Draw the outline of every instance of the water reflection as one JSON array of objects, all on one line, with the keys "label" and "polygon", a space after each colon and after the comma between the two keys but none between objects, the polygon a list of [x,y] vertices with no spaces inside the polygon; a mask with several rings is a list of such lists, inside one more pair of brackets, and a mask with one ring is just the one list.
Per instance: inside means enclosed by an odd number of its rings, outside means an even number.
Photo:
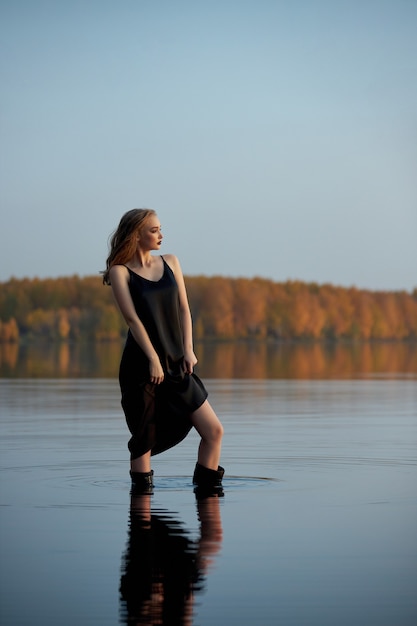
[{"label": "water reflection", "polygon": [[208,378],[273,379],[337,379],[379,374],[392,375],[417,373],[417,344],[397,343],[350,343],[272,344],[264,343],[242,344],[204,344],[198,347],[198,353],[205,370],[204,376]]},{"label": "water reflection", "polygon": [[[417,343],[386,342],[386,343],[284,344],[254,343],[198,343],[195,349],[199,358],[199,374],[204,378],[241,379],[338,379],[380,375],[396,377],[400,375],[417,376]],[[75,344],[61,343],[20,345],[14,344],[0,344],[0,378],[116,378],[123,344],[118,342],[107,343]]]},{"label": "water reflection", "polygon": [[172,512],[165,510],[151,510],[151,495],[138,495],[132,494],[127,548],[122,560],[122,572],[120,584],[121,624],[140,624],[144,626],[163,625],[192,626],[194,593],[202,591],[208,570],[214,555],[220,550],[222,539],[222,530],[219,499],[214,496],[197,501],[197,513],[200,525],[198,539],[194,541]]}]

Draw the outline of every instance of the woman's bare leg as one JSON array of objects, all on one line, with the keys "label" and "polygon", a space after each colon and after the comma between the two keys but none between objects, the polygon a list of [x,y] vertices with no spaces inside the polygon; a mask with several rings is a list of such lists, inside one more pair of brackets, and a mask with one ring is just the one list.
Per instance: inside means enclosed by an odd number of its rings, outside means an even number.
[{"label": "woman's bare leg", "polygon": [[217,470],[219,465],[221,449],[221,445],[223,434],[223,427],[215,412],[207,400],[196,411],[191,414],[191,420],[193,425],[201,437],[198,453],[198,462],[205,467],[209,469]]},{"label": "woman's bare leg", "polygon": [[149,451],[143,455],[137,458],[131,460],[131,472],[146,473],[151,471],[151,452]]}]

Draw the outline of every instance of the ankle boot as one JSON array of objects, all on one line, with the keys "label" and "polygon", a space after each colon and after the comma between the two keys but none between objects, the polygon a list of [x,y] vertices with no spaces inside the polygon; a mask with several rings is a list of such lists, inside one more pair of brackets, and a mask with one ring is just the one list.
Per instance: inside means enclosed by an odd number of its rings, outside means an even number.
[{"label": "ankle boot", "polygon": [[136,472],[130,471],[130,474],[132,482],[132,491],[135,495],[142,494],[153,494],[153,475],[154,473],[152,469],[150,472],[146,472],[144,473],[140,472]]},{"label": "ankle boot", "polygon": [[222,486],[222,479],[224,475],[224,468],[219,465],[217,470],[209,469],[197,462],[195,468],[193,479],[193,484],[196,486],[194,490],[197,497],[218,496],[223,496],[224,494]]}]

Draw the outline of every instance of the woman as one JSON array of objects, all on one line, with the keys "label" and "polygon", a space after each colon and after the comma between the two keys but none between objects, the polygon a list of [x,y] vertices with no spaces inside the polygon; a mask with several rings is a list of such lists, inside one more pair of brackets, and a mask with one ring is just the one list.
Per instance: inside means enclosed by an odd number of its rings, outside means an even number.
[{"label": "woman", "polygon": [[103,278],[104,284],[111,285],[116,302],[129,328],[128,334],[120,365],[119,378],[122,396],[122,405],[132,437],[129,442],[132,482],[137,493],[152,491],[151,455],[162,452],[182,440],[194,425],[201,438],[193,480],[199,491],[221,494],[221,483],[224,471],[219,465],[223,427],[207,399],[207,392],[202,382],[192,371],[198,360],[193,352],[192,321],[183,276],[178,259],[173,255],[152,255],[152,251],[159,251],[163,237],[160,223],[155,211],[148,209],[133,209],[124,214],[110,241],[110,250]]}]

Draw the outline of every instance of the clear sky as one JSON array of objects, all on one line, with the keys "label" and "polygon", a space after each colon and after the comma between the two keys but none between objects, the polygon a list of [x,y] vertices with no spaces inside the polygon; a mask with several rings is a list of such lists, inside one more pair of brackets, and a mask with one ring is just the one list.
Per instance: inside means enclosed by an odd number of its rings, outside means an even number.
[{"label": "clear sky", "polygon": [[156,208],[165,234],[163,251],[178,254],[186,275],[261,276],[279,281],[295,279],[374,289],[413,289],[417,282],[417,0],[56,0],[1,0],[1,182],[0,277],[91,275],[104,268],[108,237],[125,211],[138,206]]}]

